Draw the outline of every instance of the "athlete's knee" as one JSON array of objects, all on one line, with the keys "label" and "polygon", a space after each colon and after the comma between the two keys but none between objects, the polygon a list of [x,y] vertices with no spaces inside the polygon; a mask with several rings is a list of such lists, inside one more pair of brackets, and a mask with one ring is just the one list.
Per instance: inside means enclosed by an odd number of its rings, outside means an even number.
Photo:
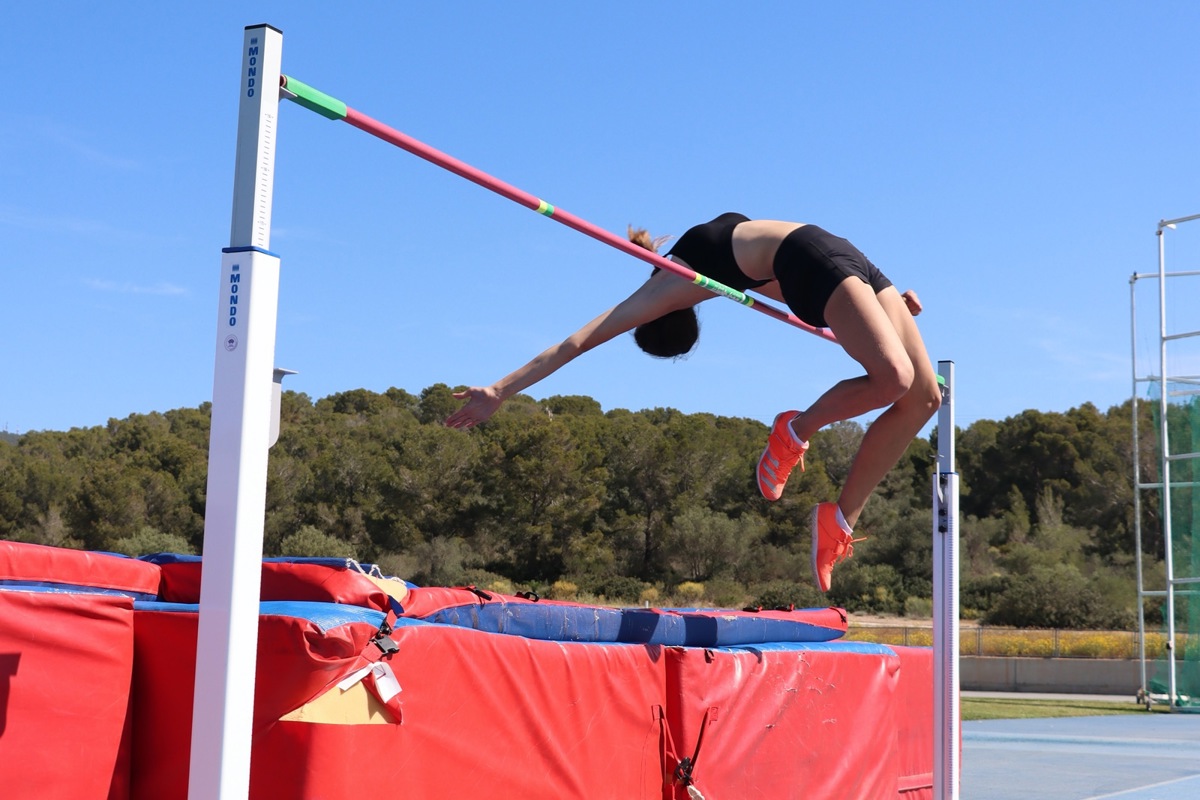
[{"label": "athlete's knee", "polygon": [[892,404],[909,394],[915,378],[915,370],[910,360],[906,358],[894,358],[888,360],[885,364],[872,372],[870,377],[881,405]]},{"label": "athlete's knee", "polygon": [[926,420],[932,417],[939,409],[942,401],[942,392],[935,375],[931,373],[923,373],[916,378],[910,389],[901,400],[905,406],[911,409],[912,413]]}]

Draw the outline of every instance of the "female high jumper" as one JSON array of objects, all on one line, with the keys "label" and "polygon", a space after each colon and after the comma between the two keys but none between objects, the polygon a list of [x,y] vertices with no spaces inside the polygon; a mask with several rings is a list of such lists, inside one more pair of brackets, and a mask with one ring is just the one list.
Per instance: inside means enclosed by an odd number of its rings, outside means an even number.
[{"label": "female high jumper", "polygon": [[[871,493],[940,406],[941,392],[914,318],[922,309],[914,291],[900,292],[853,244],[811,224],[755,219],[729,212],[685,232],[667,254],[674,262],[740,291],[751,289],[783,303],[804,322],[831,330],[844,350],[861,365],[867,374],[838,382],[804,411],[787,410],[776,416],[757,468],[757,484],[767,500],[778,500],[792,470],[803,461],[810,437],[824,426],[888,406],[868,428],[836,502],[819,503],[811,514],[813,574],[820,591],[829,591],[833,565],[853,554],[853,529]],[[694,306],[716,295],[657,267],[649,279],[630,296],[491,386],[469,388],[453,396],[468,401],[445,420],[451,428],[469,428],[487,420],[506,399],[543,379],[578,356],[626,331],[634,330],[636,343],[651,356],[671,358],[688,353],[698,340],[699,328]],[[653,240],[645,230],[629,230],[629,240],[654,252],[663,240]]]}]

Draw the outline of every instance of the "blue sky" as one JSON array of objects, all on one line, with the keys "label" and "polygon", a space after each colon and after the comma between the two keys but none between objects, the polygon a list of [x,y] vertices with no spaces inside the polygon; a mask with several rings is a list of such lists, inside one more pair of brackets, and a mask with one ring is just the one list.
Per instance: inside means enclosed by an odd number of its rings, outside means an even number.
[{"label": "blue sky", "polygon": [[[284,31],[283,70],[366,113],[611,231],[632,223],[672,235],[724,211],[817,223],[856,242],[901,288],[916,288],[928,309],[920,321],[932,358],[957,362],[959,424],[1094,403],[1104,410],[1130,396],[1130,274],[1155,270],[1157,220],[1200,213],[1196,45],[1200,5],[1184,2],[829,2],[382,3],[220,2],[183,5],[50,2],[10,7],[0,37],[6,101],[0,105],[0,271],[7,291],[0,429],[16,432],[102,425],[110,418],[198,405],[211,397],[221,247],[228,245],[241,40],[245,25],[267,22]],[[287,103],[279,124],[272,248],[283,257],[276,365],[298,371],[285,385],[315,399],[343,390],[490,383],[620,299],[646,276],[644,264],[336,122]],[[768,420],[780,409],[802,406],[857,368],[838,348],[721,299],[703,304],[701,346],[686,362],[660,362],[641,355],[627,336],[584,357],[529,391],[531,395],[591,394],[607,409],[667,406]],[[1185,225],[1171,233],[1171,256],[1182,269],[1200,241]],[[1195,287],[1180,286],[1170,296],[1184,310]],[[1153,294],[1139,300],[1139,315],[1153,313]]]}]

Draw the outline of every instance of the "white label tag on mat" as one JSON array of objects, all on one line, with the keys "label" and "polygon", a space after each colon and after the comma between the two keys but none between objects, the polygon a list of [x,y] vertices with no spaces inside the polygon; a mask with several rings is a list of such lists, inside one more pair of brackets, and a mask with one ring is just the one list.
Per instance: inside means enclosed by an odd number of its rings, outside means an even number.
[{"label": "white label tag on mat", "polygon": [[348,690],[367,676],[372,670],[372,665],[369,665],[349,675],[337,684],[338,688],[344,692]]},{"label": "white label tag on mat", "polygon": [[381,662],[376,662],[370,669],[374,679],[376,691],[381,701],[386,704],[402,691],[397,679],[394,673],[388,664]]}]

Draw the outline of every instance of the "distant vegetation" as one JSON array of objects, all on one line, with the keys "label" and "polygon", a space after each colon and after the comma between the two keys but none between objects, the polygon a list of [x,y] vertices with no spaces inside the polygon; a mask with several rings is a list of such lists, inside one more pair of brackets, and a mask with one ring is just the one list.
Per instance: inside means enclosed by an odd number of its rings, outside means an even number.
[{"label": "distant vegetation", "polygon": [[[840,423],[814,436],[806,473],[795,475],[778,504],[762,500],[752,477],[768,428],[758,421],[663,409],[603,411],[589,396],[515,397],[485,426],[466,434],[439,424],[457,403],[441,383],[414,395],[396,388],[382,394],[357,389],[318,400],[291,391],[284,395],[280,441],[270,453],[265,543],[266,555],[339,555],[379,564],[384,571],[423,584],[480,586],[601,602],[703,603],[727,607],[838,604],[856,612],[928,615],[931,595],[931,484],[936,442],[917,439],[877,491],[856,532],[869,537],[835,573],[832,593],[822,597],[811,586],[807,521],[812,504],[834,498],[864,431],[858,423]],[[1027,411],[1003,421],[979,420],[958,434],[961,482],[963,615],[1002,625],[1119,630],[1133,624],[1136,603],[1129,404],[1102,412],[1088,404],[1061,414]],[[0,440],[0,538],[126,553],[201,551],[206,484],[209,406],[113,419],[104,427],[32,433]],[[1144,505],[1146,559],[1161,575],[1158,512],[1152,497]],[[1140,454],[1145,481],[1158,473],[1150,451]]]}]

